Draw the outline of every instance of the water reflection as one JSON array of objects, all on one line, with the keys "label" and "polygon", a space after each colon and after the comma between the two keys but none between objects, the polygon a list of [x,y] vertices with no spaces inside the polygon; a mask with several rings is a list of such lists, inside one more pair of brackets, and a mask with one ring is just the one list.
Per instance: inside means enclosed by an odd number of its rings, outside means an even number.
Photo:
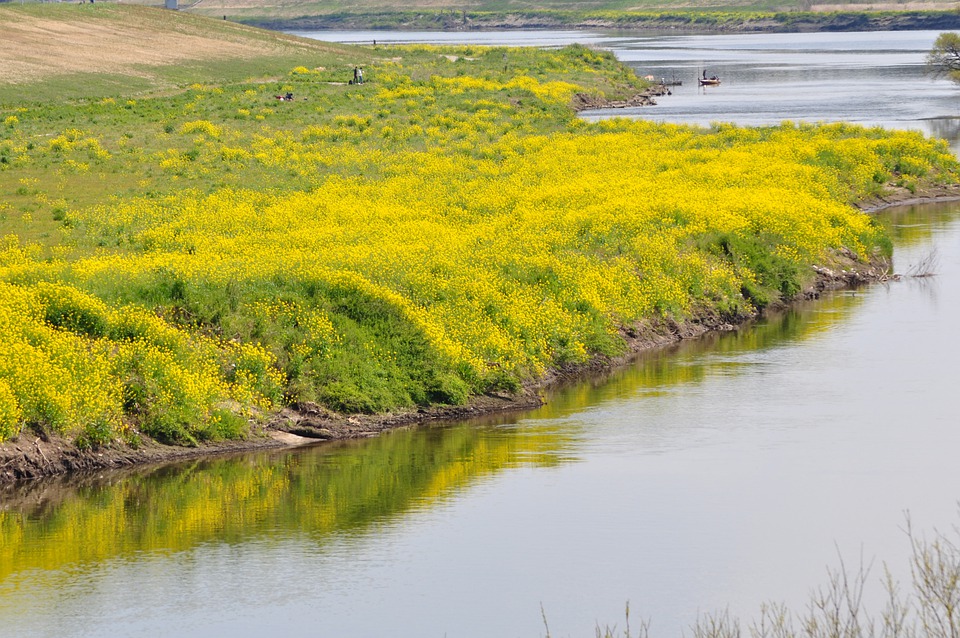
[{"label": "water reflection", "polygon": [[[770,34],[722,36],[692,36],[620,42],[613,45],[619,57],[633,66],[640,75],[682,79],[684,83],[653,107],[583,113],[588,120],[622,115],[659,121],[705,125],[718,121],[750,126],[778,124],[783,121],[832,122],[842,121],[871,126],[916,130],[948,140],[955,148],[960,140],[960,129],[953,125],[957,116],[956,86],[946,79],[930,77],[925,65],[925,55],[939,33],[931,31],[887,33]],[[699,89],[694,79],[704,69],[723,78],[722,86]]]},{"label": "water reflection", "polygon": [[948,117],[931,118],[928,122],[932,136],[944,139],[952,142],[955,146],[957,140],[960,140],[960,117],[954,116],[946,116]]},{"label": "water reflection", "polygon": [[[210,541],[247,544],[260,538],[307,537],[321,544],[328,535],[363,533],[375,522],[382,523],[411,509],[434,507],[481,477],[521,464],[548,466],[558,463],[572,443],[571,434],[550,427],[526,429],[522,436],[504,436],[502,432],[461,425],[454,427],[399,431],[370,441],[342,443],[292,451],[251,454],[232,458],[207,459],[137,471],[117,472],[22,483],[3,487],[0,515],[0,588],[15,586],[15,574],[43,570],[77,570],[119,557],[132,557],[145,553],[184,551]],[[0,610],[5,609],[4,596],[0,595]]]},{"label": "water reflection", "polygon": [[[519,422],[516,415],[490,417],[478,423],[400,431],[369,441],[349,442],[291,451],[249,454],[233,458],[206,459],[148,469],[52,479],[3,487],[0,515],[0,592],[9,592],[36,578],[39,570],[58,572],[52,581],[77,579],[77,574],[116,559],[186,551],[209,542],[247,544],[263,539],[308,538],[322,545],[329,537],[368,533],[374,523],[382,524],[416,508],[434,508],[484,477],[520,465],[547,467],[575,459],[585,433],[579,425],[564,422],[561,417],[626,397],[658,396],[718,375],[735,375],[754,364],[745,354],[808,338],[842,319],[858,298],[836,294],[816,304],[805,304],[735,332],[713,335],[641,355],[634,363],[582,382],[551,389],[546,405]],[[3,603],[11,597],[0,595],[0,616],[16,611]]]},{"label": "water reflection", "polygon": [[[935,235],[942,232],[955,222],[958,206],[956,202],[947,202],[901,206],[884,211],[877,218],[888,232],[896,247],[895,259],[902,257],[912,260],[916,255],[915,248],[919,245],[928,244]],[[898,272],[904,272],[903,267],[898,265]]]},{"label": "water reflection", "polygon": [[783,311],[774,313],[734,331],[708,334],[694,340],[682,341],[672,346],[641,353],[632,364],[606,371],[585,381],[574,382],[551,390],[548,394],[548,404],[531,416],[543,418],[559,418],[612,400],[662,396],[683,391],[682,385],[701,383],[715,376],[734,376],[755,371],[755,367],[764,364],[751,358],[749,354],[800,342],[819,335],[845,319],[854,308],[864,300],[863,296],[840,293],[824,295],[820,300],[802,303]]}]

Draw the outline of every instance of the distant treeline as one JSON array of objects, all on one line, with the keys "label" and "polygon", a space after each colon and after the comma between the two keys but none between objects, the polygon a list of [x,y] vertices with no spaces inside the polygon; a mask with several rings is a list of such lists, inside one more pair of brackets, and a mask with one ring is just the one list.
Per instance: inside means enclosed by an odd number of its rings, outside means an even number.
[{"label": "distant treeline", "polygon": [[420,29],[435,30],[589,28],[652,30],[672,29],[693,31],[752,32],[873,31],[878,30],[960,30],[960,11],[894,11],[878,12],[856,11],[826,12],[715,12],[693,11],[651,12],[539,10],[500,12],[441,10],[437,11],[377,12],[361,13],[341,12],[287,19],[246,19],[250,24],[273,29]]}]

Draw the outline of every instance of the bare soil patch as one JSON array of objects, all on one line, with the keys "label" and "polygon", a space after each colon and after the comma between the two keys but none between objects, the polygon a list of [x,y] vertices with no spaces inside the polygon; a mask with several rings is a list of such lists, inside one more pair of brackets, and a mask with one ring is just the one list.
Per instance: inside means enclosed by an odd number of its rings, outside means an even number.
[{"label": "bare soil patch", "polygon": [[246,27],[227,22],[219,23],[202,22],[195,17],[145,8],[126,7],[124,11],[93,10],[94,5],[81,4],[61,8],[65,11],[75,10],[76,14],[66,19],[61,15],[46,17],[8,8],[0,8],[1,35],[0,40],[0,82],[15,84],[32,82],[53,76],[77,73],[107,73],[142,77],[149,74],[143,68],[171,65],[190,60],[216,60],[253,58],[288,51],[294,48],[319,48],[282,35],[266,38]]},{"label": "bare soil patch", "polygon": [[536,388],[532,386],[516,394],[490,394],[477,397],[467,406],[439,406],[378,415],[347,415],[331,412],[315,404],[301,403],[283,409],[264,425],[255,426],[248,439],[205,443],[192,448],[166,445],[145,438],[141,445],[132,447],[117,443],[95,449],[80,449],[69,440],[58,436],[41,436],[25,430],[17,439],[0,445],[0,485],[24,479],[32,479],[69,473],[162,463],[248,451],[294,447],[326,441],[367,438],[401,427],[433,422],[454,421],[495,413],[535,408],[544,403]]},{"label": "bare soil patch", "polygon": [[254,56],[258,49],[248,44],[227,42],[195,34],[160,32],[146,26],[91,19],[78,9],[77,19],[71,21],[46,19],[0,9],[0,22],[5,23],[4,36],[0,41],[0,80],[11,83],[21,83],[55,75],[83,72],[143,75],[136,65],[165,65],[188,59]]}]

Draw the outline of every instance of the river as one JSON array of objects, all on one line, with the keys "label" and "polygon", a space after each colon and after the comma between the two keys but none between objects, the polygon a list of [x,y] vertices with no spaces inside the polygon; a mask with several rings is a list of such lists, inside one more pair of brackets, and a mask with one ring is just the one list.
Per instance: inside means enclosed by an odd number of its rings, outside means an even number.
[{"label": "river", "polygon": [[[904,207],[882,215],[895,239],[897,272],[907,272],[933,254],[937,275],[833,294],[737,332],[710,337],[642,356],[633,364],[551,393],[547,406],[526,414],[393,432],[377,439],[29,483],[0,491],[0,635],[13,637],[80,636],[541,636],[547,633],[541,611],[553,636],[590,636],[597,622],[623,625],[624,604],[630,602],[632,623],[650,617],[652,636],[680,636],[700,612],[726,609],[747,621],[764,601],[781,600],[801,610],[811,588],[824,582],[826,567],[877,557],[870,582],[880,579],[880,559],[902,577],[909,547],[903,528],[907,510],[918,529],[947,528],[957,522],[958,464],[956,319],[960,312],[960,205]],[[714,60],[708,67],[727,77],[735,77]]]},{"label": "river", "polygon": [[[642,76],[681,82],[668,96],[657,98],[657,106],[585,112],[584,117],[590,120],[624,116],[654,120],[704,125],[719,121],[751,126],[778,124],[784,120],[816,122],[846,121],[863,125],[916,130],[948,140],[955,152],[960,149],[960,102],[956,83],[931,75],[924,61],[939,32],[932,31],[717,35],[647,35],[570,31],[466,32],[441,33],[429,32],[324,31],[295,33],[343,43],[428,43],[555,47],[577,42],[610,50]],[[703,71],[721,77],[721,86],[701,88],[696,81]]]}]

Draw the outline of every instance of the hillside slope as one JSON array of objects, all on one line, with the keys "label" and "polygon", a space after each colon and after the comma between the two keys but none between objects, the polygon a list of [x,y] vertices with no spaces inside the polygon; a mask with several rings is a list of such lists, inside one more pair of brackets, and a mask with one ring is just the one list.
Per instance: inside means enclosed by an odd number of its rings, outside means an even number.
[{"label": "hillside slope", "polygon": [[0,6],[0,101],[51,99],[154,92],[195,82],[240,80],[250,76],[284,73],[297,64],[351,64],[370,58],[360,50],[268,32],[226,21],[215,21],[181,12],[167,11],[142,6],[100,3],[75,5],[9,4]]}]

